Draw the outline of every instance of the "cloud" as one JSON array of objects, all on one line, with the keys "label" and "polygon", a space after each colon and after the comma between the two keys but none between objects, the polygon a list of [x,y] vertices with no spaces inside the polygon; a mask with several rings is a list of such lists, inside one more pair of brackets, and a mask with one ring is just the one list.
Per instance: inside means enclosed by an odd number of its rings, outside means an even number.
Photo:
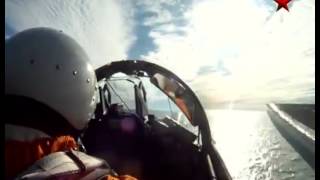
[{"label": "cloud", "polygon": [[[150,34],[158,49],[149,52],[142,56],[144,58],[164,66],[176,73],[189,83],[199,96],[202,101],[209,106],[215,103],[239,102],[266,103],[271,101],[280,102],[295,102],[314,103],[315,71],[314,41],[315,33],[315,15],[314,0],[296,1],[291,5],[289,13],[284,10],[275,11],[276,4],[271,4],[264,1],[243,0],[235,1],[230,0],[212,1],[205,0],[198,2],[194,2],[191,8],[182,15],[189,22],[183,27],[185,34],[175,34],[168,31],[182,27],[174,24],[167,25],[167,31],[159,31],[159,27],[154,27]],[[204,67],[217,68],[221,66],[229,73],[229,77],[215,71],[200,74]]]},{"label": "cloud", "polygon": [[173,18],[170,12],[166,10],[158,10],[154,15],[147,18],[146,19],[144,22],[144,25],[147,26],[152,26],[160,24],[167,23],[173,20]]},{"label": "cloud", "polygon": [[[33,27],[42,26],[57,28],[72,36],[85,48],[96,67],[112,60],[124,59],[131,56],[148,60],[163,66],[174,72],[188,83],[207,107],[222,103],[237,102],[264,103],[272,101],[279,102],[303,102],[314,103],[315,71],[315,30],[315,0],[294,1],[290,4],[290,13],[282,9],[276,12],[276,4],[270,1],[260,0],[224,0],[180,1],[176,0],[168,1],[160,0],[154,1],[140,0],[129,3],[123,0],[97,1],[93,0],[89,1],[46,1],[36,0],[22,1],[6,0],[5,7],[6,27],[17,32]],[[5,38],[9,35],[6,30]]]},{"label": "cloud", "polygon": [[134,23],[132,20],[133,12],[132,5],[126,1],[118,1],[114,0],[102,1],[95,0],[85,1],[70,0],[66,1],[59,0],[51,1],[33,0],[25,1],[5,0],[5,19],[6,23],[17,32],[30,28],[39,26],[56,28],[68,34],[79,42],[89,55],[95,67],[101,66],[113,60],[127,59],[127,52],[135,39],[132,30]]}]

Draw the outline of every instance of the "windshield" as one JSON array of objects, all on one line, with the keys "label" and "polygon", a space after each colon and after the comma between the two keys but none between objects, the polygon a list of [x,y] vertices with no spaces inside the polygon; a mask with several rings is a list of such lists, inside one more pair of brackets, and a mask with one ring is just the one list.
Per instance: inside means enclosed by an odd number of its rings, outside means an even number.
[{"label": "windshield", "polygon": [[[99,1],[17,1],[5,0],[5,39],[23,30],[34,27],[50,27],[58,29],[74,38],[85,49],[96,69],[114,60],[129,59],[142,59],[160,65],[173,72],[179,77],[195,92],[206,112],[213,139],[233,178],[239,179],[315,179],[315,172],[309,160],[315,150],[312,134],[316,133],[312,125],[315,121],[315,0],[291,1],[269,0],[184,0],[160,0],[148,1],[144,0],[130,1],[119,0]],[[178,90],[168,91],[170,106],[174,113],[176,105],[188,120],[195,115],[189,102],[182,98],[183,103],[179,106]],[[148,105],[157,110],[162,108],[170,111],[169,106],[165,105],[166,97],[156,103],[158,96],[148,97]],[[132,92],[123,92],[121,96],[132,98]],[[133,101],[129,99],[127,103],[130,109],[135,107]],[[312,136],[304,136],[306,130]],[[128,82],[127,89],[133,84]],[[122,88],[117,84],[112,84],[118,88]],[[113,101],[121,101],[114,97]]]},{"label": "windshield", "polygon": [[[110,104],[121,104],[126,111],[134,113],[136,112],[136,102],[135,98],[134,85],[142,82],[143,86],[146,91],[146,102],[149,114],[155,115],[156,119],[159,120],[164,118],[169,117],[175,120],[179,124],[188,130],[197,135],[197,128],[192,125],[186,115],[186,113],[181,110],[172,99],[158,87],[153,84],[149,77],[144,77],[140,78],[128,76],[122,73],[117,73],[107,80],[103,79],[104,83],[100,83],[101,86],[106,85],[109,87],[109,91],[104,92],[106,99],[109,93],[111,98]],[[161,75],[156,73],[156,78]],[[186,105],[182,105],[180,102],[180,106],[186,107]],[[187,112],[189,110],[183,109]],[[165,76],[161,76],[163,78]]]},{"label": "windshield", "polygon": [[106,81],[106,85],[109,87],[109,91],[106,91],[104,92],[107,97],[108,93],[110,93],[111,97],[111,104],[119,104],[123,105],[126,110],[130,112],[135,112],[135,107],[136,109],[135,102],[134,85],[134,81],[132,82],[127,80],[126,76],[122,74],[115,74],[116,78],[111,78],[110,80]]}]

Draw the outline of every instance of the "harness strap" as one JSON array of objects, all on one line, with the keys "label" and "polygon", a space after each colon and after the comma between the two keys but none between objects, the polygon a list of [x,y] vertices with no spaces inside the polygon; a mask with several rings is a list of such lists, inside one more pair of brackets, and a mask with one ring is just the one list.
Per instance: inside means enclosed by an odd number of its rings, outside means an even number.
[{"label": "harness strap", "polygon": [[67,155],[77,164],[80,169],[81,172],[85,172],[86,170],[86,166],[76,154],[75,155],[73,150],[69,151],[67,151],[66,154]]}]

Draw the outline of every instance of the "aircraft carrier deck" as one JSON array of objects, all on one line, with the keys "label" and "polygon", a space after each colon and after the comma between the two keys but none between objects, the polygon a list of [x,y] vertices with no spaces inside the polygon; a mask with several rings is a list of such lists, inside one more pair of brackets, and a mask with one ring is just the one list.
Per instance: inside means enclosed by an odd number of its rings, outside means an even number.
[{"label": "aircraft carrier deck", "polygon": [[275,104],[271,103],[266,105],[268,106],[267,112],[276,128],[278,129],[281,134],[291,145],[302,157],[314,170],[315,162],[315,108],[314,104]]}]

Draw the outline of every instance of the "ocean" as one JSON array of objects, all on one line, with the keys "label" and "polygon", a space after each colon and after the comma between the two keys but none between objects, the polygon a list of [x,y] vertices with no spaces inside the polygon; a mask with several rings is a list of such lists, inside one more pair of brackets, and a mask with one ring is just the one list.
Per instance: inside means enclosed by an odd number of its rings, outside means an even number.
[{"label": "ocean", "polygon": [[258,110],[254,111],[244,110],[206,110],[207,115],[210,125],[212,136],[219,151],[233,179],[240,180],[298,180],[302,179],[307,180],[315,179],[315,172],[302,158],[281,135],[271,121],[266,111],[262,111]]}]

